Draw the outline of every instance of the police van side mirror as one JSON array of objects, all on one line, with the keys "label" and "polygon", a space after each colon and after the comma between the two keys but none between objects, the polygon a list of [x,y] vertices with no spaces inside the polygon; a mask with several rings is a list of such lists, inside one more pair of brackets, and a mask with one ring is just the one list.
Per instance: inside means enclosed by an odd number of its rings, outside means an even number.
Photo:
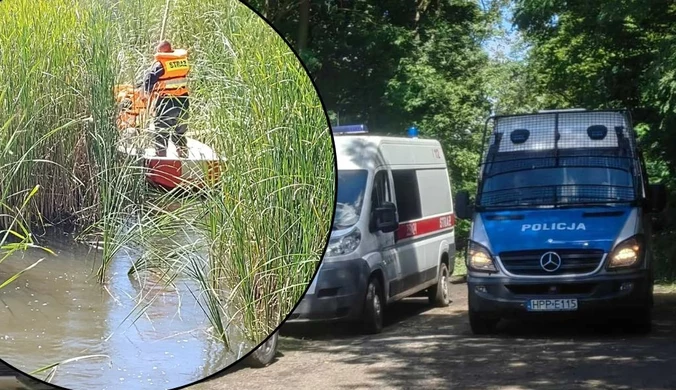
[{"label": "police van side mirror", "polygon": [[471,219],[473,210],[470,199],[470,195],[468,191],[464,190],[461,190],[456,193],[456,198],[454,204],[456,217],[460,219]]},{"label": "police van side mirror", "polygon": [[397,216],[396,208],[395,204],[389,202],[385,202],[384,204],[374,210],[375,225],[375,229],[384,233],[389,233],[397,230],[399,226],[399,222]]},{"label": "police van side mirror", "polygon": [[665,209],[667,201],[667,192],[665,184],[650,184],[648,190],[648,205],[651,212],[656,213],[660,213]]}]

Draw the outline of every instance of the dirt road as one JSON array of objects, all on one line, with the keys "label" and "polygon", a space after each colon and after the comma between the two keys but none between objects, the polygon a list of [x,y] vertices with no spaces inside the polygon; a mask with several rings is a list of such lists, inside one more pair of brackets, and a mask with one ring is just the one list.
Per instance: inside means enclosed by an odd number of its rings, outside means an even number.
[{"label": "dirt road", "polygon": [[676,294],[656,293],[656,308],[653,333],[648,336],[634,336],[623,333],[591,330],[581,321],[562,323],[543,322],[535,323],[515,322],[503,323],[499,336],[476,337],[470,332],[466,312],[466,284],[452,286],[454,301],[449,308],[431,309],[424,300],[409,300],[392,306],[389,312],[388,324],[383,333],[375,336],[364,336],[343,326],[293,326],[282,331],[278,360],[265,369],[236,368],[221,377],[188,388],[192,390],[251,389],[357,389],[376,388],[533,389],[557,390],[586,388],[605,389],[676,389]]}]

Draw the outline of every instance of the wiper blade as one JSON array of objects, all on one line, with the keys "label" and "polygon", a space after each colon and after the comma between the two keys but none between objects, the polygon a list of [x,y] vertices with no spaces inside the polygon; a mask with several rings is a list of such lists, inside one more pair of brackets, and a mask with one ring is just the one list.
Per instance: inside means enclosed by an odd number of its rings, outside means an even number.
[{"label": "wiper blade", "polygon": [[476,210],[479,211],[499,210],[514,209],[549,208],[556,207],[553,205],[541,204],[523,203],[518,204],[502,204],[480,205],[476,206]]},{"label": "wiper blade", "polygon": [[624,200],[620,201],[614,200],[608,201],[586,202],[570,202],[558,204],[557,207],[562,208],[585,207],[605,207],[607,208],[612,207],[616,207],[622,205],[630,204],[634,201],[628,200]]}]

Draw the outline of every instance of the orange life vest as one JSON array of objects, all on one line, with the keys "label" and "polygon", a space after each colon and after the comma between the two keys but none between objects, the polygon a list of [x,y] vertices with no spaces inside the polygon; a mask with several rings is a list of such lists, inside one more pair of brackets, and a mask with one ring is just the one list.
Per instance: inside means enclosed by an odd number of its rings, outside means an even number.
[{"label": "orange life vest", "polygon": [[134,89],[134,87],[130,85],[121,85],[115,87],[116,99],[119,105],[118,124],[118,128],[135,127],[139,125],[139,117],[146,108],[145,102],[141,98],[140,92]]},{"label": "orange life vest", "polygon": [[168,53],[156,53],[155,58],[162,66],[164,70],[163,74],[159,79],[155,87],[155,91],[160,97],[165,96],[179,96],[188,93],[187,78],[190,68],[187,59],[187,51],[184,49],[178,49]]}]

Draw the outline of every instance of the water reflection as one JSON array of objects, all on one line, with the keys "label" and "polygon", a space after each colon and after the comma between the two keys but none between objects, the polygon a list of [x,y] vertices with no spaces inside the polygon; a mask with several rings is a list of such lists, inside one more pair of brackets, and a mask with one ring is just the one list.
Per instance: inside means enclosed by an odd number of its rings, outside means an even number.
[{"label": "water reflection", "polygon": [[218,371],[235,360],[236,354],[210,335],[211,326],[195,298],[199,295],[198,286],[186,278],[175,279],[173,288],[162,289],[155,278],[146,275],[138,279],[126,275],[135,256],[122,252],[112,263],[109,270],[109,281],[104,287],[95,281],[100,255],[89,247],[64,239],[41,242],[58,254],[57,258],[33,249],[9,258],[0,265],[1,281],[47,255],[45,260],[0,292],[0,348],[4,361],[26,372],[69,359],[90,355],[104,355],[70,362],[58,368],[51,383],[73,389],[154,389],[181,386]]}]

